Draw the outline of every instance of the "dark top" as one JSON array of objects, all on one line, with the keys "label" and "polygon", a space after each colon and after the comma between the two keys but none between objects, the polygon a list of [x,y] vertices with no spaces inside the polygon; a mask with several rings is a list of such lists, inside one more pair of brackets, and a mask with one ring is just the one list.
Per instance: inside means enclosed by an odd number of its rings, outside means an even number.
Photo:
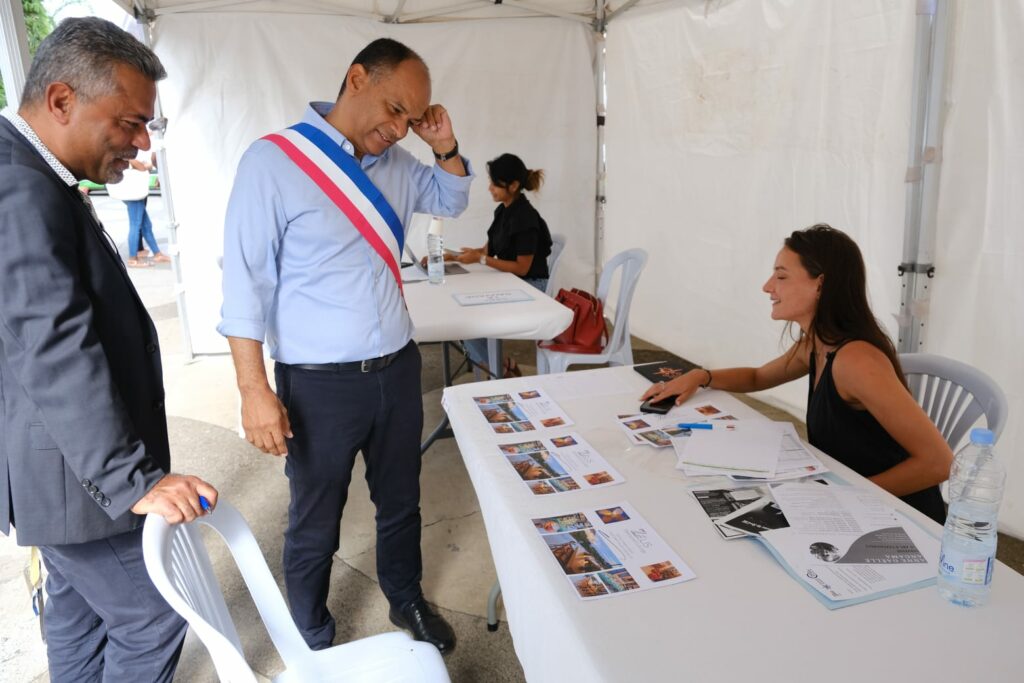
[{"label": "dark top", "polygon": [[[816,373],[814,352],[810,354],[809,394],[806,421],[810,443],[863,476],[872,477],[906,460],[910,456],[868,411],[855,409],[843,400],[836,389],[832,374],[832,363],[838,348],[829,353],[817,387],[814,383]],[[945,508],[938,485],[903,497],[903,501],[940,523],[945,521]]]},{"label": "dark top", "polygon": [[516,261],[518,256],[530,254],[534,257],[529,270],[522,278],[527,279],[547,279],[549,275],[546,258],[551,254],[552,241],[549,230],[545,221],[524,195],[520,194],[509,207],[499,204],[495,209],[493,222],[488,230],[488,255],[503,260]]}]

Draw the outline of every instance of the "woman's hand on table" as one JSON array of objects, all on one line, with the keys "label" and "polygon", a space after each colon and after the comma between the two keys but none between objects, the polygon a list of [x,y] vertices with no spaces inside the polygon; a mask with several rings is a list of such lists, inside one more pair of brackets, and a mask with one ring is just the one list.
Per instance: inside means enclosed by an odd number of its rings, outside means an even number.
[{"label": "woman's hand on table", "polygon": [[667,382],[658,382],[650,386],[641,397],[641,401],[651,400],[655,402],[675,396],[675,405],[680,405],[693,396],[700,387],[702,382],[706,380],[708,374],[702,369],[696,369],[688,372]]},{"label": "woman's hand on table", "polygon": [[482,249],[467,248],[463,248],[460,253],[453,256],[454,260],[464,264],[479,263],[481,256],[485,254]]}]

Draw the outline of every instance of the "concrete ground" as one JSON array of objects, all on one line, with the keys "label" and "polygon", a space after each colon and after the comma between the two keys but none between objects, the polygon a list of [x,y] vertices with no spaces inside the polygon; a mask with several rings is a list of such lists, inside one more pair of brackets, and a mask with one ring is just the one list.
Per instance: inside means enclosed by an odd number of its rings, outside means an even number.
[{"label": "concrete ground", "polygon": [[[281,583],[280,559],[288,496],[282,461],[260,453],[236,435],[237,403],[232,365],[227,355],[185,359],[170,266],[130,271],[133,279],[159,330],[163,357],[171,447],[175,471],[199,475],[218,487],[222,495],[240,509],[252,527],[272,571]],[[453,440],[438,441],[425,456],[422,481],[424,591],[455,628],[460,644],[446,662],[454,682],[514,682],[524,680],[506,627],[492,634],[485,629],[486,595],[496,576],[477,501]],[[360,464],[356,466],[334,571],[330,606],[338,621],[337,643],[395,629],[387,620],[387,605],[376,584],[373,515]],[[29,552],[7,537],[0,539],[0,683],[47,681],[45,653],[22,574]],[[239,575],[220,541],[211,539],[211,554],[248,657],[255,670],[269,679],[283,667],[266,634]],[[423,346],[425,427],[427,431],[441,419],[439,346]],[[198,683],[217,680],[206,649],[191,635],[187,638],[176,680]],[[124,254],[128,226],[122,203],[97,197],[96,204],[106,226]],[[1000,537],[999,557],[1019,571],[1024,567],[1024,542]],[[527,372],[533,372],[533,346],[527,342],[509,342],[505,348]],[[635,339],[636,362],[673,357],[662,350]],[[167,244],[160,198],[151,198],[151,211],[161,244]],[[782,420],[794,418],[751,399],[753,405]]]}]

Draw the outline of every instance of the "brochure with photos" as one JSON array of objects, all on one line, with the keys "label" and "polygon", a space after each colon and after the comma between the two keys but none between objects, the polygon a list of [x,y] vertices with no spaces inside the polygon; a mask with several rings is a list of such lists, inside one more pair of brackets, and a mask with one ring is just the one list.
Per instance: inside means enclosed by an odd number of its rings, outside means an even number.
[{"label": "brochure with photos", "polygon": [[577,433],[565,433],[558,436],[544,437],[522,442],[499,444],[497,448],[531,492],[535,495],[549,495],[602,487],[622,483],[625,479],[590,444]]},{"label": "brochure with photos", "polygon": [[601,508],[592,508],[550,517],[534,518],[532,522],[555,561],[578,597],[584,600],[598,599],[681,583],[695,578],[695,574],[630,504],[624,502]]},{"label": "brochure with photos", "polygon": [[495,434],[512,434],[564,427],[574,424],[572,420],[543,389],[525,389],[502,394],[473,397],[473,400],[480,412]]}]

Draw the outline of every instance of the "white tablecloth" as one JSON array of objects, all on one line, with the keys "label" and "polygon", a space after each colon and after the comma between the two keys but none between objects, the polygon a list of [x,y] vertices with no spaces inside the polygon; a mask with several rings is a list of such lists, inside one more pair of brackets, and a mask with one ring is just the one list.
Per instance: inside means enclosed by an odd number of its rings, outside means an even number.
[{"label": "white tablecloth", "polygon": [[[834,611],[825,608],[779,566],[757,540],[722,540],[690,494],[671,450],[631,445],[614,420],[615,415],[636,410],[647,381],[627,367],[456,386],[445,389],[444,402],[482,510],[516,651],[528,681],[859,681],[1020,681],[1024,675],[1024,649],[1019,638],[1024,604],[1024,578],[999,563],[990,606],[972,610],[949,605],[930,587]],[[629,501],[697,574],[696,581],[588,602],[577,598],[529,519],[622,501]],[[492,445],[497,441],[470,398],[538,386],[547,390],[577,423],[574,427],[628,479],[624,484],[603,489],[537,497],[532,495]],[[697,395],[731,409],[740,419],[757,413],[726,393],[708,392]],[[847,468],[822,455],[835,473],[853,485],[872,485]],[[938,535],[942,528],[891,496],[892,504]]]},{"label": "white tablecloth", "polygon": [[[404,290],[409,312],[415,326],[414,337],[418,342],[432,342],[479,338],[544,340],[552,338],[567,328],[572,320],[572,312],[568,309],[514,275],[475,264],[467,265],[468,273],[448,276],[442,285],[432,285],[426,281],[404,284]],[[520,290],[533,298],[529,301],[473,306],[463,306],[455,301],[452,294],[492,292],[503,290]]]}]

